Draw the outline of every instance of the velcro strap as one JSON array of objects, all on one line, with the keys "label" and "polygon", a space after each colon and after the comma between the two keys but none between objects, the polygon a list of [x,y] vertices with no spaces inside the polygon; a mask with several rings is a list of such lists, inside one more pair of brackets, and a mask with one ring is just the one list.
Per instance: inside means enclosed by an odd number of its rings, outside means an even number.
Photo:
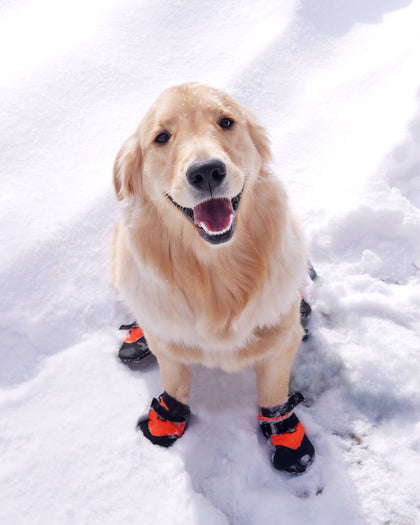
[{"label": "velcro strap", "polygon": [[270,407],[261,407],[260,414],[265,418],[280,418],[284,416],[293,411],[294,408],[302,402],[304,401],[304,396],[299,392],[295,392],[289,396],[285,403],[276,406]]},{"label": "velcro strap", "polygon": [[295,427],[299,423],[299,419],[293,413],[294,408],[304,400],[304,396],[299,392],[295,392],[289,396],[286,402],[280,405],[269,407],[261,407],[259,417],[259,421],[262,432],[266,438],[288,432]]},{"label": "velcro strap", "polygon": [[294,428],[299,422],[299,420],[296,415],[292,413],[287,417],[281,420],[276,421],[264,420],[260,420],[260,427],[263,434],[266,438],[276,435],[282,434]]},{"label": "velcro strap", "polygon": [[125,325],[124,324],[119,327],[119,330],[129,330],[133,328],[137,328],[139,327],[137,323],[137,322],[134,321],[133,323]]}]

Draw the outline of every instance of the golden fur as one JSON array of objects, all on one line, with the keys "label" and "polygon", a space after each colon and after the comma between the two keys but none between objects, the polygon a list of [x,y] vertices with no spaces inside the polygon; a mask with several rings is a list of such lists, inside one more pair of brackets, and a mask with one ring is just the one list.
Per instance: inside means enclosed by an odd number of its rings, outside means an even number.
[{"label": "golden fur", "polygon": [[[287,394],[291,363],[302,335],[299,320],[299,289],[305,280],[306,260],[301,234],[291,213],[283,186],[269,169],[270,149],[266,132],[253,115],[223,92],[202,85],[190,83],[168,89],[160,96],[141,122],[134,134],[123,145],[114,163],[114,181],[117,198],[122,201],[121,215],[112,242],[112,279],[115,287],[143,329],[152,351],[158,357],[165,391],[185,403],[189,390],[189,363],[198,362],[234,371],[249,363],[254,364],[257,376],[258,399],[261,405],[268,406],[282,402]],[[214,246],[199,236],[197,229],[169,199],[168,195],[183,207],[192,208],[198,204],[198,198],[187,182],[185,172],[194,161],[218,158],[227,166],[227,176],[217,196],[233,199],[244,188],[236,219],[236,230],[230,241]],[[170,141],[165,145],[156,144],[155,137],[162,132],[170,132]],[[219,122],[227,117],[235,121],[232,130],[221,129]]]}]

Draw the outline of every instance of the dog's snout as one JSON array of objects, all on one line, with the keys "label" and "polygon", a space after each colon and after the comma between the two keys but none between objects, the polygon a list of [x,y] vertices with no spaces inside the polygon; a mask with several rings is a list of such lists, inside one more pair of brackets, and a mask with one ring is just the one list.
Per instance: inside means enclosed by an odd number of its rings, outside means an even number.
[{"label": "dog's snout", "polygon": [[212,160],[201,161],[191,164],[187,170],[186,175],[189,184],[200,191],[210,191],[211,194],[215,188],[221,185],[226,176],[227,171],[226,166],[221,160],[215,159],[210,159]]}]

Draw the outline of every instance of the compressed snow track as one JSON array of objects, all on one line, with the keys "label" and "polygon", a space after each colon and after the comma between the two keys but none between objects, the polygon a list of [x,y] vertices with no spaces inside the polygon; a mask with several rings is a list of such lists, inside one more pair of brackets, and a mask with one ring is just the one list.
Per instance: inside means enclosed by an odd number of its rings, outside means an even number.
[{"label": "compressed snow track", "polygon": [[[0,352],[0,524],[61,524],[254,524],[267,523],[331,525],[416,525],[420,523],[419,492],[420,445],[419,352],[420,330],[420,79],[418,73],[420,4],[409,0],[250,2],[123,1],[54,3],[50,0],[4,1],[0,7],[1,103],[0,280],[2,341]],[[142,371],[131,370],[118,362],[119,323],[132,321],[122,313],[107,283],[107,245],[117,211],[111,183],[111,168],[116,153],[162,88],[192,79],[224,89],[257,114],[272,136],[275,172],[285,181],[293,205],[307,232],[311,257],[320,277],[310,291],[312,339],[301,345],[293,370],[292,389],[304,392],[308,403],[296,409],[317,449],[316,461],[307,474],[292,479],[271,469],[269,452],[257,433],[255,379],[250,369],[234,376],[196,366],[190,402],[194,416],[187,434],[168,451],[153,446],[134,430],[137,420],[162,390],[158,369],[150,360]]]}]

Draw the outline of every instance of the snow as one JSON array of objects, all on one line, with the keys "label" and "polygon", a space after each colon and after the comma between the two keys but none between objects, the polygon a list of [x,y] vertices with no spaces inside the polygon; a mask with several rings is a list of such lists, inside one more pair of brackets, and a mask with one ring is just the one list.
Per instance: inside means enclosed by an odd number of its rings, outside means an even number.
[{"label": "snow", "polygon": [[[420,446],[420,283],[420,79],[418,73],[420,3],[403,0],[284,2],[89,1],[7,0],[0,7],[1,106],[0,248],[2,342],[0,352],[0,524],[126,524],[143,523],[257,524],[261,523],[405,525],[420,524],[419,490]],[[268,450],[257,435],[255,379],[251,370],[233,375],[196,366],[190,402],[194,417],[187,434],[171,450],[156,448],[135,432],[135,423],[162,388],[157,368],[151,360],[140,370],[130,370],[116,359],[120,337],[116,327],[127,320],[107,282],[108,239],[117,213],[111,182],[112,163],[118,149],[158,94],[170,85],[192,79],[224,89],[259,115],[272,136],[275,170],[284,181],[308,235],[311,257],[320,277],[310,290],[312,338],[301,345],[293,370],[292,389],[302,390],[308,403],[296,409],[317,449],[316,461],[307,474],[293,479],[271,469]]]}]

